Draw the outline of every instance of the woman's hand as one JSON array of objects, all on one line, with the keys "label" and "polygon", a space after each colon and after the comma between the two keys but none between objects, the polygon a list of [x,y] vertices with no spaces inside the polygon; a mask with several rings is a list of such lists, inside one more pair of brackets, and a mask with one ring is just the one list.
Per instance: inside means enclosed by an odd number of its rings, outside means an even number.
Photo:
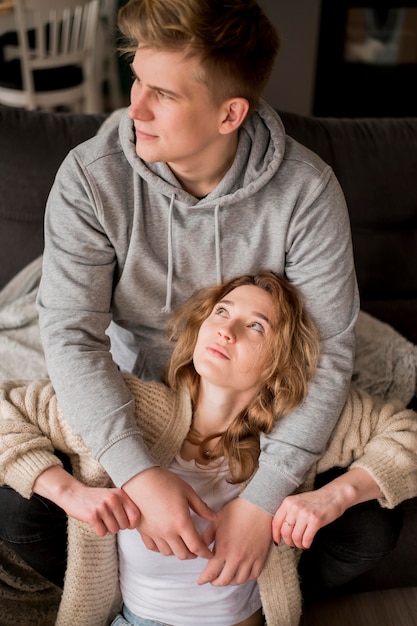
[{"label": "woman's hand", "polygon": [[89,524],[94,530],[98,536],[103,536],[108,533],[114,534],[123,529],[133,529],[138,525],[141,516],[138,508],[121,488],[108,488],[88,487],[76,479],[59,466],[54,466],[44,471],[37,479],[33,491],[49,499],[62,508],[69,516]]},{"label": "woman's hand", "polygon": [[337,519],[350,507],[361,502],[381,497],[381,492],[377,484],[367,472],[360,468],[353,468],[317,490],[297,494],[286,497],[273,518],[272,527],[274,542],[279,543],[282,538],[289,547],[297,547],[301,549],[309,549],[316,534],[319,529]]}]

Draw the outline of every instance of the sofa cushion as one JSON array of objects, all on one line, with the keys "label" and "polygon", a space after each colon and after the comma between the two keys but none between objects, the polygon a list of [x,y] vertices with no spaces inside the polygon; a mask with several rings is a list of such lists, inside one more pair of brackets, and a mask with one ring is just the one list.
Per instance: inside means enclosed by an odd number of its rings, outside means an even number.
[{"label": "sofa cushion", "polygon": [[417,200],[416,168],[417,152],[417,118],[375,119],[340,119],[304,117],[289,113],[280,113],[288,134],[319,154],[333,168],[345,194],[350,215],[356,267],[361,298],[362,309],[393,326],[413,343],[417,343],[416,313],[417,309]]},{"label": "sofa cushion", "polygon": [[72,113],[51,113],[0,106],[0,249],[1,253],[0,274],[0,289],[25,266],[43,252],[43,219],[46,200],[57,170],[64,157],[71,148],[94,135],[101,123],[105,119],[104,115],[87,115]]}]

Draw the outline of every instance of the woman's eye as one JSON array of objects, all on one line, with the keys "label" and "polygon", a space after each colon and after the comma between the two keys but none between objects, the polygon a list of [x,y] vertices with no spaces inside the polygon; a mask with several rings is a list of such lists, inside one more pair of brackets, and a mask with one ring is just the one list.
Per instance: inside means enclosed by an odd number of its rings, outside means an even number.
[{"label": "woman's eye", "polygon": [[264,333],[264,327],[258,322],[252,322],[254,323],[250,324],[250,328],[251,328],[256,331],[262,333]]},{"label": "woman's eye", "polygon": [[215,313],[216,315],[225,316],[227,315],[227,311],[224,307],[220,306],[219,306],[215,308]]}]

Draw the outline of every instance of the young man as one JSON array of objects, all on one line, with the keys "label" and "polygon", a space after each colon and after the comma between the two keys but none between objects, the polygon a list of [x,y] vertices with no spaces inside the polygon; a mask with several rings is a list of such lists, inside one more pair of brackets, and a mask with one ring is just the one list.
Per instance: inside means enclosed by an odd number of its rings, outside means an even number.
[{"label": "young man", "polygon": [[[342,408],[350,380],[358,300],[348,216],[343,195],[332,170],[315,155],[286,136],[278,114],[259,99],[270,74],[279,45],[276,33],[256,1],[132,0],[120,11],[120,27],[133,55],[131,105],[120,124],[72,151],[61,167],[49,198],[46,215],[43,275],[38,301],[42,336],[50,376],[64,413],[117,485],[123,487],[146,520],[142,534],[147,547],[184,559],[198,555],[210,559],[201,581],[221,585],[238,584],[259,575],[272,538],[271,520],[284,498],[300,484],[312,462],[320,456]],[[119,369],[131,371],[145,379],[159,379],[169,356],[164,330],[169,312],[183,302],[196,288],[263,268],[285,274],[301,291],[308,309],[319,329],[322,358],[305,403],[281,422],[280,431],[262,437],[259,469],[240,497],[215,516],[188,486],[155,462],[146,449],[134,420],[134,402]],[[189,507],[212,522],[217,548],[213,556],[191,523]],[[280,536],[281,524],[275,523],[274,536]]]}]

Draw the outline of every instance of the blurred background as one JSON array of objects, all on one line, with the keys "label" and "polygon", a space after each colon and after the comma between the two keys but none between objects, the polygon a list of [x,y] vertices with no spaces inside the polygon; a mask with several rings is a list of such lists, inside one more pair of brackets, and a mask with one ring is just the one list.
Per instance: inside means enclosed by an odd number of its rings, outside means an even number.
[{"label": "blurred background", "polygon": [[[417,116],[417,108],[417,1],[399,0],[349,0],[260,0],[261,5],[279,32],[281,39],[281,49],[271,78],[264,94],[265,99],[272,105],[283,110],[306,115],[348,117]],[[122,66],[124,92],[127,96],[130,76]]]},{"label": "blurred background", "polygon": [[265,93],[265,99],[273,105],[287,111],[308,115],[345,117],[417,116],[417,96],[415,86],[417,82],[417,2],[405,0],[394,1],[334,0],[261,0],[262,5],[281,36],[282,46],[273,75]]}]

